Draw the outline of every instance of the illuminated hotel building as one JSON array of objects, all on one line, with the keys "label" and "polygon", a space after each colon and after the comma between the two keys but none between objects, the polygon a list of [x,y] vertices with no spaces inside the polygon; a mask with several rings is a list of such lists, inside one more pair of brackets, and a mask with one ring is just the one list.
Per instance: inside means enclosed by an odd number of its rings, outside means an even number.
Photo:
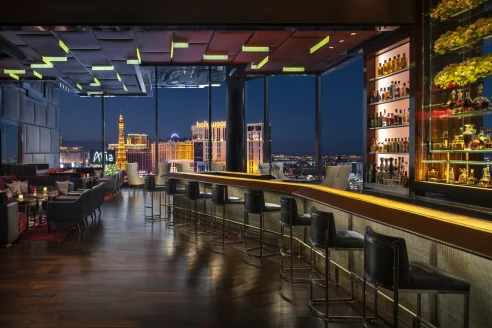
[{"label": "illuminated hotel building", "polygon": [[[258,173],[257,163],[263,163],[263,123],[252,123],[247,125],[247,173]],[[270,136],[269,141],[271,147],[271,123],[270,126]]]},{"label": "illuminated hotel building", "polygon": [[[197,166],[197,171],[202,171],[208,169],[208,150],[209,130],[207,120],[202,122],[198,122],[191,127],[192,131],[192,138],[194,145],[194,160]],[[212,123],[211,135],[212,143],[212,162],[221,162],[225,163],[226,159],[226,121],[216,121]]]},{"label": "illuminated hotel building", "polygon": [[[192,140],[186,139],[180,139],[177,134],[173,134],[169,139],[165,141],[161,141],[158,143],[159,161],[161,163],[174,163],[179,162],[188,161],[192,164],[194,160],[194,144]],[[151,146],[152,160],[153,165],[155,168],[155,141]]]},{"label": "illuminated hotel building", "polygon": [[64,165],[65,166],[71,166],[73,162],[75,167],[79,167],[83,166],[84,162],[84,160],[83,147],[60,147],[60,163]]}]

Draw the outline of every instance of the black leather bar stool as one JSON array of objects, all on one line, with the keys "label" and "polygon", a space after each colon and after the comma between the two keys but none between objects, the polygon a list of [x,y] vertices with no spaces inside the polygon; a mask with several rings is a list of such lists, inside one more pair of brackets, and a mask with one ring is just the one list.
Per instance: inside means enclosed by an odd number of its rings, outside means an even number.
[{"label": "black leather bar stool", "polygon": [[[307,236],[307,229],[311,224],[311,214],[299,214],[295,198],[283,196],[280,198],[281,208],[281,215],[280,219],[281,231],[281,250],[280,248],[281,262],[280,277],[286,281],[296,283],[310,283],[310,278],[294,278],[294,271],[310,271],[312,268],[294,268],[293,263],[294,252],[293,251],[293,227],[304,227],[304,236]],[[290,242],[289,247],[289,251],[285,251],[284,232],[285,227],[290,228],[290,234],[289,238]],[[290,268],[284,268],[284,257],[290,257]]]},{"label": "black leather bar stool", "polygon": [[[336,321],[361,321],[364,319],[359,316],[329,316],[329,303],[349,302],[353,302],[354,282],[355,276],[352,271],[351,264],[352,251],[362,251],[364,248],[364,236],[358,232],[352,231],[337,231],[336,228],[333,213],[320,211],[313,207],[311,211],[311,255],[312,271],[310,289],[310,297],[309,306],[312,313],[319,318],[325,321],[335,322]],[[351,286],[350,298],[340,299],[329,299],[329,290],[330,270],[331,266],[330,255],[330,250],[343,251],[349,251],[349,270]],[[316,279],[314,276],[316,272],[316,266],[313,260],[313,253],[315,248],[325,252],[325,270],[324,279]],[[313,284],[322,287],[325,291],[325,299],[313,299]],[[316,304],[325,304],[325,309],[324,313],[315,307]]]},{"label": "black leather bar stool", "polygon": [[[226,209],[227,205],[244,205],[244,199],[237,197],[230,197],[228,194],[228,190],[227,185],[212,184],[212,206],[215,213],[213,216],[215,219],[216,215],[216,206],[218,205],[223,207],[222,216],[222,237],[215,237],[211,238],[211,243],[224,246],[225,245],[238,242],[242,242],[242,239],[236,240],[231,240],[226,242],[225,239],[230,237],[230,221],[229,224],[229,229],[227,237],[225,234],[225,217]],[[230,206],[229,208],[229,219],[230,217]]]},{"label": "black leather bar stool", "polygon": [[421,318],[421,293],[434,294],[463,294],[464,298],[463,306],[463,327],[469,328],[469,295],[471,284],[463,279],[454,276],[432,265],[418,261],[409,261],[405,239],[380,234],[367,227],[365,232],[364,281],[363,289],[364,293],[364,319],[365,317],[365,294],[366,282],[372,282],[376,287],[380,286],[394,292],[393,312],[393,327],[397,328],[399,323],[399,292],[410,293],[417,293],[417,316],[414,321],[428,325],[430,324]]},{"label": "black leather bar stool", "polygon": [[[161,221],[161,208],[159,205],[159,214],[154,214],[154,193],[158,193],[161,194],[161,190],[156,189],[155,179],[155,175],[147,175],[144,179],[144,212],[145,220],[150,222],[154,222]],[[151,200],[151,204],[149,207],[147,204],[147,195],[150,194]],[[150,216],[146,213],[149,208],[151,213]],[[161,197],[159,194],[159,198]]]},{"label": "black leather bar stool", "polygon": [[[185,188],[177,188],[177,181],[171,178],[165,179],[165,197],[169,197],[169,202],[166,203],[166,208],[167,216],[169,219],[166,226],[172,228],[176,226],[175,208],[175,196],[181,194],[183,195],[185,192]],[[172,196],[172,202],[170,201]],[[182,203],[181,208],[182,210]],[[172,221],[171,219],[172,216]]]},{"label": "black leather bar stool", "polygon": [[[200,192],[199,183],[195,181],[185,181],[185,198],[192,202],[192,207],[191,212],[192,216],[188,217],[187,214],[187,209],[185,209],[185,234],[189,236],[194,236],[196,239],[199,233],[198,230],[199,221],[200,217],[199,213],[197,209],[197,201],[203,199],[206,203],[206,199],[212,198],[212,193]],[[187,224],[186,219],[188,218],[194,221],[194,225],[193,229],[186,228]]]},{"label": "black leather bar stool", "polygon": [[[248,223],[249,214],[259,214],[260,218],[260,232],[259,236],[260,246],[246,249],[244,251],[245,255],[261,258],[278,255],[278,253],[274,253],[264,254],[263,249],[263,237],[264,215],[266,213],[278,212],[281,210],[281,206],[279,205],[269,203],[265,203],[263,190],[256,190],[245,188],[244,198],[245,202],[244,205],[245,225],[247,221]],[[259,249],[259,254],[251,253],[254,251]],[[244,237],[246,237],[245,231],[246,226],[244,225],[243,232],[244,230]]]}]

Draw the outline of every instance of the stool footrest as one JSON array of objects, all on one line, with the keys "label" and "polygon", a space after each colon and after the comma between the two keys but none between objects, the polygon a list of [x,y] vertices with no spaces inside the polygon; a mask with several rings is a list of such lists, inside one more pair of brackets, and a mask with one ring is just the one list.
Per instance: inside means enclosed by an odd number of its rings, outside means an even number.
[{"label": "stool footrest", "polygon": [[[260,254],[254,254],[251,252],[257,250],[261,249],[261,245],[257,247],[249,248],[244,250],[244,254],[252,257],[261,258],[280,255],[278,254],[280,253],[273,253],[269,252],[265,254],[266,253]],[[263,248],[265,248],[264,246]]]},{"label": "stool footrest", "polygon": [[230,236],[225,236],[223,239],[221,235],[220,237],[215,237],[211,238],[210,242],[216,245],[222,245],[222,246],[231,244],[236,243],[240,243],[244,241],[241,239],[235,240],[231,240],[225,241],[225,239],[230,239]]},{"label": "stool footrest", "polygon": [[362,322],[364,321],[364,317],[360,316],[330,316],[323,312],[315,308],[315,304],[320,304],[325,303],[325,299],[314,299],[309,301],[309,306],[311,313],[317,317],[317,318],[322,320],[326,322],[344,322],[351,321]]}]

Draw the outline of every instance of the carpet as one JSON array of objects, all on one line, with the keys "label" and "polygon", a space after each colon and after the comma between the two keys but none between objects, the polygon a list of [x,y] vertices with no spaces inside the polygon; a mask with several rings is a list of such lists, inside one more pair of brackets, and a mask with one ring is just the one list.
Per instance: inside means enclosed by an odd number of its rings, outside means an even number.
[{"label": "carpet", "polygon": [[112,196],[112,193],[107,193],[106,195],[105,193],[104,200],[106,201],[112,198],[113,194]]},{"label": "carpet", "polygon": [[48,233],[47,225],[46,221],[35,226],[31,226],[30,229],[22,234],[20,240],[23,241],[55,241],[60,242],[70,234],[76,230],[76,225],[72,224],[62,223],[58,227],[56,223],[51,223],[51,233]]}]

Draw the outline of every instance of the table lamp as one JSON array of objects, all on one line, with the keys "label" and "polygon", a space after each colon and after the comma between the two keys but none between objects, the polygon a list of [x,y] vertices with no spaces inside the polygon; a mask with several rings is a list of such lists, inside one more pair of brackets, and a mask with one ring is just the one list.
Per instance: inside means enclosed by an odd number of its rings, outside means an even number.
[{"label": "table lamp", "polygon": [[21,201],[23,201],[23,195],[22,194],[18,196],[18,200]]},{"label": "table lamp", "polygon": [[45,187],[47,186],[43,187],[43,194],[46,194],[47,192],[47,187]]}]

